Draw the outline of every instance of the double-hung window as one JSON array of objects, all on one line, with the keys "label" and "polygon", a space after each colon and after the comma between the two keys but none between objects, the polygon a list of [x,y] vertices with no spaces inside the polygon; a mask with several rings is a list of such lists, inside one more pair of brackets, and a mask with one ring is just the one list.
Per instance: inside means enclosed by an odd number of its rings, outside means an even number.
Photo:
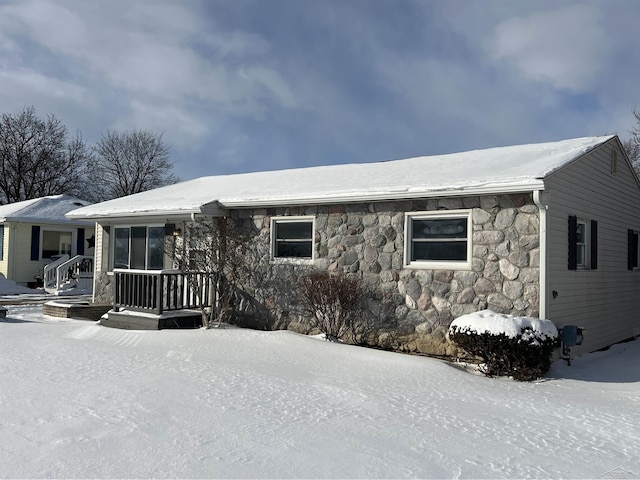
[{"label": "double-hung window", "polygon": [[277,260],[287,259],[304,260],[313,260],[313,253],[314,217],[303,216],[305,217],[274,217],[271,221],[272,253],[272,259]]},{"label": "double-hung window", "polygon": [[158,270],[164,268],[164,248],[165,226],[128,226],[126,227],[116,227],[114,234],[113,256],[114,260],[114,268]]},{"label": "double-hung window", "polygon": [[568,223],[568,239],[569,247],[568,270],[583,270],[588,269],[593,270],[597,269],[598,257],[598,226],[597,221],[581,219],[575,216],[569,216]]},{"label": "double-hung window", "polygon": [[405,214],[405,230],[406,234],[405,257],[405,265],[413,267],[463,269],[470,268],[471,262],[471,236],[472,230],[470,210],[450,210],[448,211],[414,212]]}]

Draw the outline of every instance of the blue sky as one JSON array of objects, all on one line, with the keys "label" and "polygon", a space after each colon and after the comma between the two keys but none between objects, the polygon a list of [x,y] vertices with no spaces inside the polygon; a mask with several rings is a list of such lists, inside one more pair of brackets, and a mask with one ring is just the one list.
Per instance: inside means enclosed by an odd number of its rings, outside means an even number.
[{"label": "blue sky", "polygon": [[640,38],[637,33],[640,5],[638,0],[579,1],[457,0],[184,0],[0,0],[0,113],[12,113],[32,104],[42,118],[51,112],[92,144],[107,130],[143,129],[163,133],[178,174],[183,180],[206,175],[318,165],[374,161],[615,133],[625,139],[634,123],[633,109],[640,109]]}]

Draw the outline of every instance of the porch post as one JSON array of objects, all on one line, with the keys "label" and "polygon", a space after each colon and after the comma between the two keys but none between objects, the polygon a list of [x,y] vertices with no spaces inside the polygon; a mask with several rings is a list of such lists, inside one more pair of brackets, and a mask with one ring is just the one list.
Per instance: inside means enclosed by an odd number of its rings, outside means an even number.
[{"label": "porch post", "polygon": [[161,272],[157,277],[156,286],[156,314],[160,315],[162,313],[164,300],[163,293],[163,282],[164,276]]}]

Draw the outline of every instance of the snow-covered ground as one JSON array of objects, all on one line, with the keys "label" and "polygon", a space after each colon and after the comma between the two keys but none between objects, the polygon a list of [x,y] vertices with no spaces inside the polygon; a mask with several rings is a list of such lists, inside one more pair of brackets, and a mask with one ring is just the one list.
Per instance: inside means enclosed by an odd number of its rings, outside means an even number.
[{"label": "snow-covered ground", "polygon": [[0,323],[0,477],[39,478],[167,478],[389,478],[637,478],[640,474],[640,341],[616,345],[609,350],[576,358],[571,367],[558,361],[544,382],[523,383],[474,375],[443,361],[326,342],[285,331],[262,332],[232,328],[202,330],[127,331],[106,328],[89,321],[43,317],[40,306],[10,306],[8,318]]}]

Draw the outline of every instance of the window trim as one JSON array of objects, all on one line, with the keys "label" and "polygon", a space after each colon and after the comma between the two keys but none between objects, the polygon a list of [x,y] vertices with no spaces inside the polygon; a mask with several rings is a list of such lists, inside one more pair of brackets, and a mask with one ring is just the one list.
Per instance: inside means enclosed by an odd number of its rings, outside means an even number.
[{"label": "window trim", "polygon": [[[115,253],[116,231],[119,229],[128,229],[129,231],[128,245],[129,265],[128,267],[117,267],[118,269],[129,270],[142,270],[157,271],[165,269],[165,249],[163,246],[162,257],[163,259],[161,268],[157,269],[149,269],[149,228],[162,228],[164,233],[163,238],[166,242],[166,235],[165,224],[151,223],[153,224],[120,224],[111,226],[110,242],[109,267],[109,271],[112,272],[115,268]],[[135,269],[131,268],[131,243],[132,241],[131,228],[142,227],[146,228],[145,237],[145,267],[142,269]]]},{"label": "window trim", "polygon": [[[316,257],[315,246],[315,216],[281,216],[271,217],[270,226],[270,262],[273,263],[300,264],[313,264]],[[275,235],[276,229],[276,225],[279,223],[308,223],[311,222],[311,257],[284,257],[276,256],[277,246],[277,239]]]},{"label": "window trim", "polygon": [[[464,270],[468,270],[472,269],[473,235],[472,209],[459,209],[457,210],[419,211],[411,212],[405,212],[405,220],[404,225],[405,229],[404,254],[404,258],[403,263],[406,268],[429,269]],[[466,260],[411,260],[412,246],[413,242],[412,221],[415,219],[434,219],[437,218],[466,218],[467,222],[467,237]]]}]

